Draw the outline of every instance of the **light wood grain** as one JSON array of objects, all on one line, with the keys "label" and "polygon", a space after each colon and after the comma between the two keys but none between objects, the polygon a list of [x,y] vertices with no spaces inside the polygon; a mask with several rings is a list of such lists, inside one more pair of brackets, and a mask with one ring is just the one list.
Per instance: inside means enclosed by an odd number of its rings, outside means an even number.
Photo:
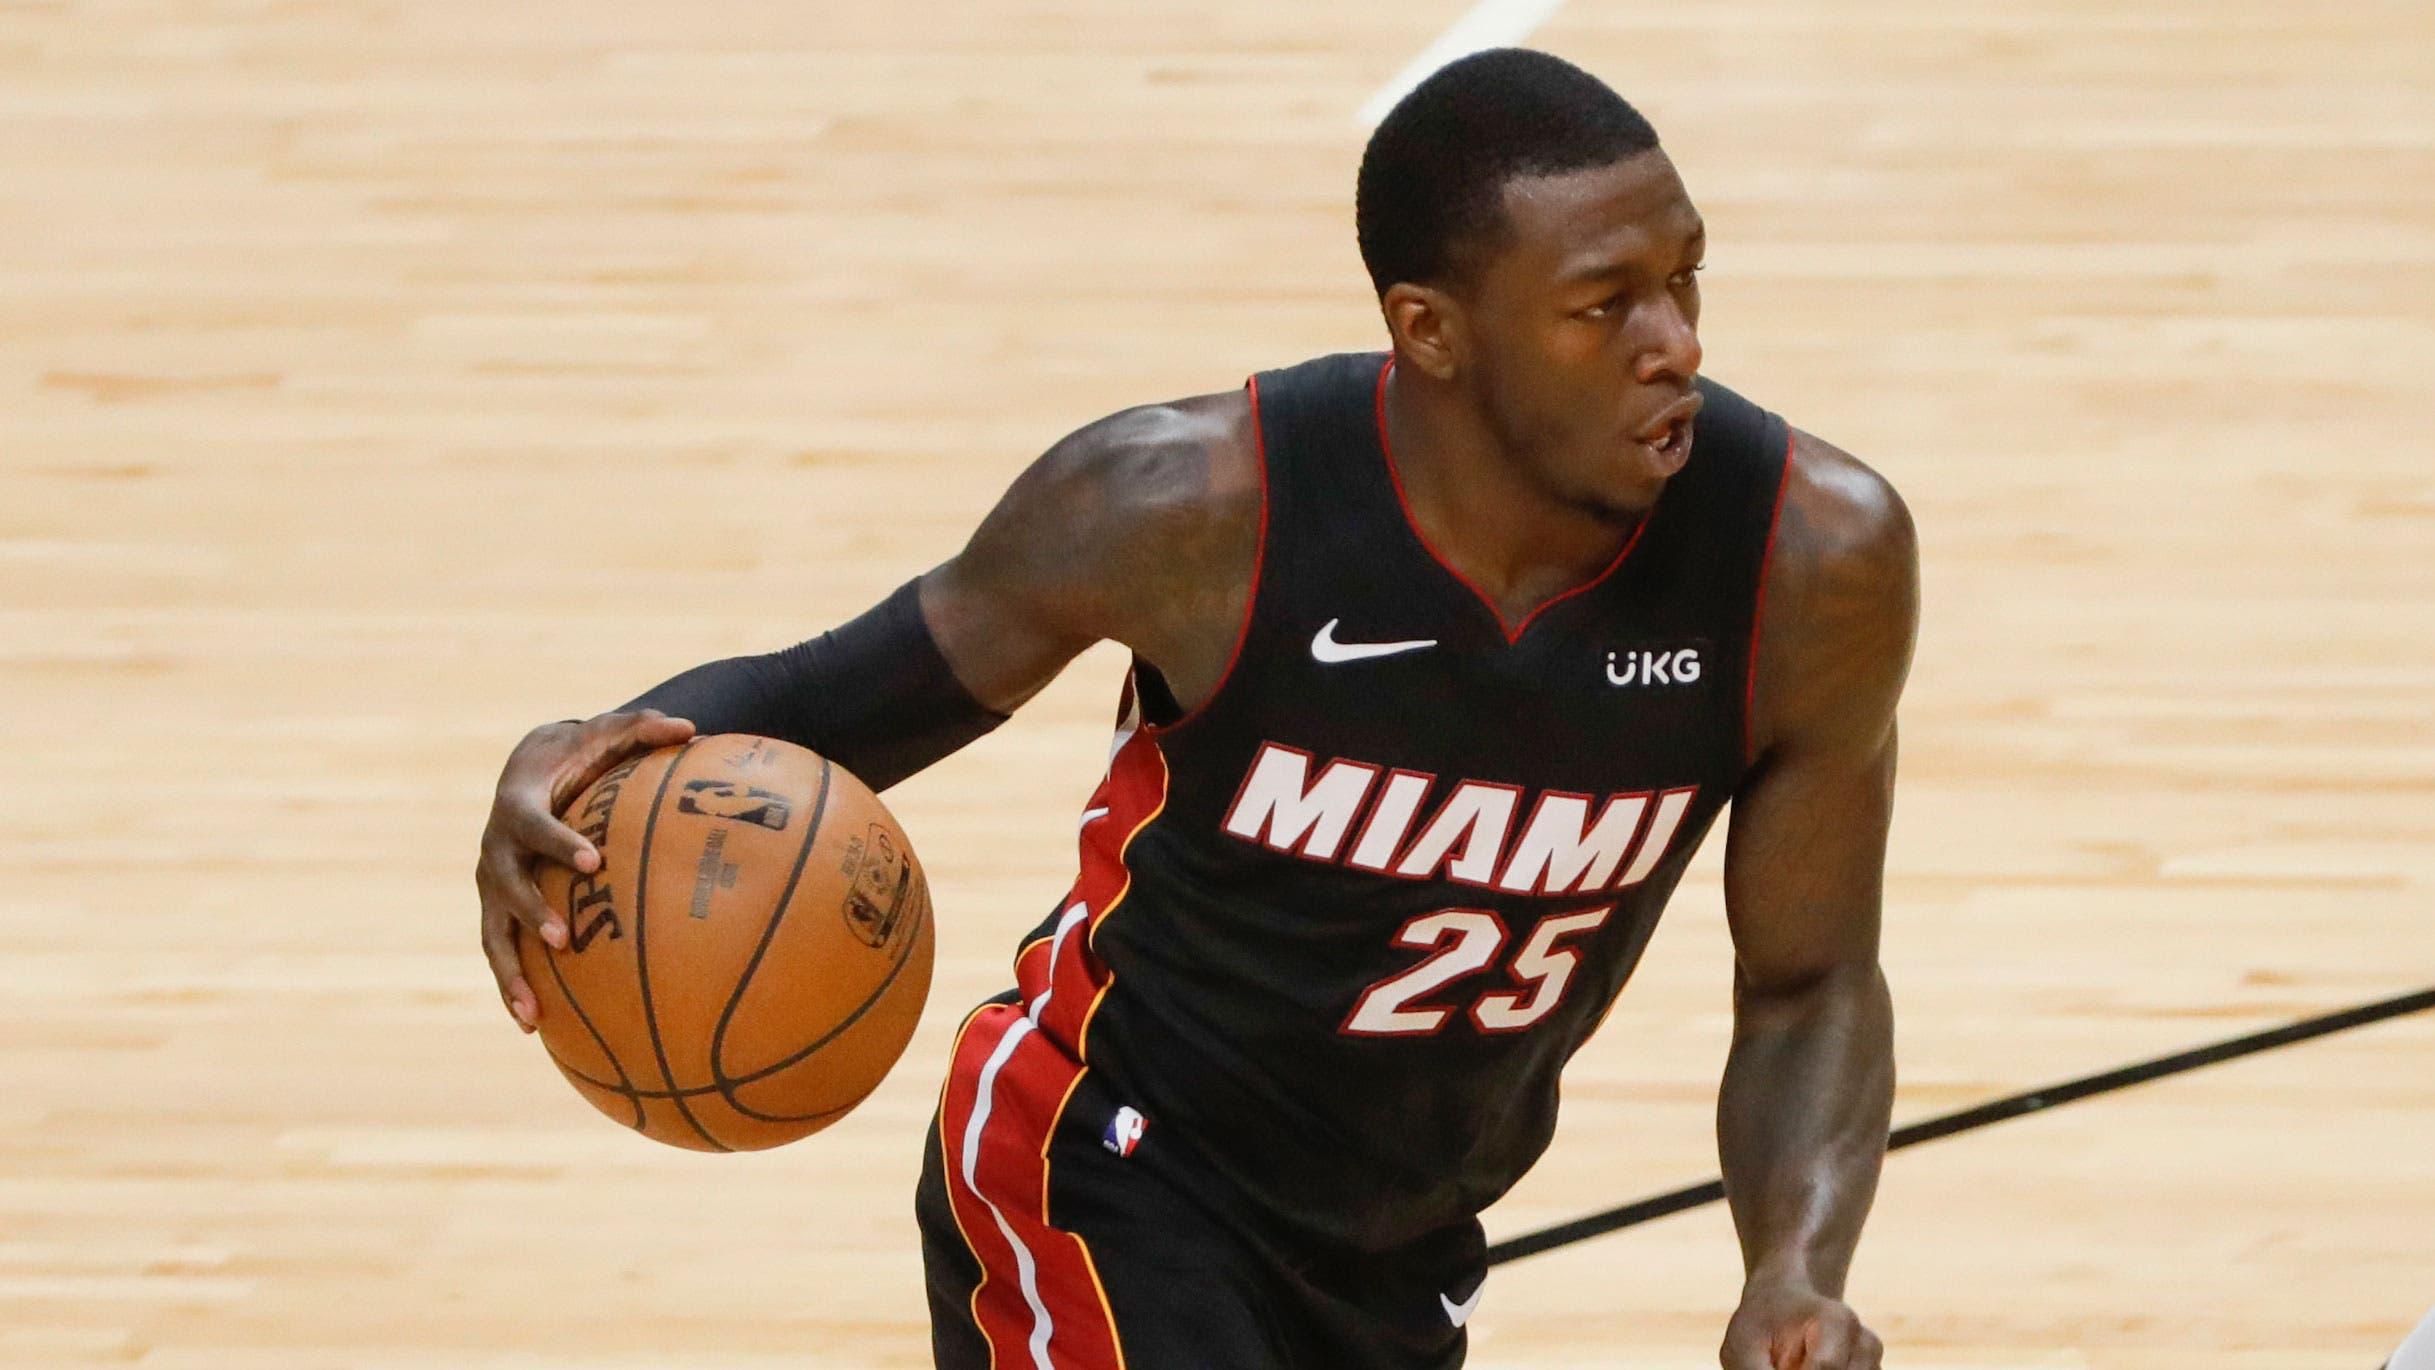
[{"label": "light wood grain", "polygon": [[[934,1008],[904,1067],[830,1134],[770,1156],[707,1159],[643,1145],[577,1102],[496,1007],[474,946],[471,845],[498,760],[525,725],[602,706],[687,663],[816,631],[948,553],[1013,472],[1059,433],[1119,405],[1235,385],[1247,371],[1380,339],[1349,231],[1357,106],[1460,10],[1460,3],[589,4],[0,3],[0,1287],[0,1365],[223,1369],[921,1366],[927,1350],[908,1195],[949,1029],[1072,874],[1071,822],[1101,763],[1119,658],[1095,652],[1004,732],[892,796],[933,871],[942,918]],[[1908,493],[1925,537],[1927,631],[1909,700],[1885,953],[1899,999],[1904,1119],[2435,981],[2435,196],[2435,12],[2418,0],[1964,0],[1573,2],[1539,40],[1603,73],[1656,120],[1711,224],[1710,371],[1882,468]],[[1853,1287],[1905,1367],[2369,1367],[2435,1300],[2435,1025],[2395,1022],[1898,1156]],[[1730,1017],[1712,851],[1607,1029],[1574,1066],[1556,1148],[1490,1221],[1506,1234],[1713,1173],[1709,1110]],[[1711,1208],[1498,1271],[1474,1325],[1479,1366],[1708,1366],[1739,1274],[1723,1213]]]}]

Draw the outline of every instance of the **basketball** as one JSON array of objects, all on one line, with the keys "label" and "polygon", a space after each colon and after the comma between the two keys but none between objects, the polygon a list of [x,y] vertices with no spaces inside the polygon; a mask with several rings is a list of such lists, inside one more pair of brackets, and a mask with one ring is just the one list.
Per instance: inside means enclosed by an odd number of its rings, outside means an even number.
[{"label": "basketball", "polygon": [[902,830],[875,795],[853,775],[806,749],[773,739],[725,733],[630,757],[584,790],[562,817],[596,846],[603,863],[589,875],[544,862],[536,883],[567,921],[568,945],[556,951],[531,934],[519,938],[523,970],[541,1005],[539,1035],[558,1068],[582,1096],[610,1117],[662,1143],[706,1152],[777,1147],[825,1128],[869,1094],[902,1053],[924,1005],[932,972],[933,940],[927,884]]}]

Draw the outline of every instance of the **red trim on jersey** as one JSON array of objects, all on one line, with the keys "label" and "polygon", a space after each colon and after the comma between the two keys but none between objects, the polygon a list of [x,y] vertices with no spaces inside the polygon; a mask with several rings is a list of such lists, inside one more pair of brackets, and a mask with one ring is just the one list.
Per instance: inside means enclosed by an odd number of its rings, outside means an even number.
[{"label": "red trim on jersey", "polygon": [[1746,680],[1742,748],[1744,768],[1749,767],[1755,760],[1751,753],[1751,744],[1761,629],[1763,625],[1768,577],[1776,544],[1784,499],[1793,464],[1795,432],[1789,424],[1784,464],[1770,518],[1768,534],[1762,555],[1754,604],[1753,621],[1746,663]]},{"label": "red trim on jersey", "polygon": [[1125,1365],[1110,1307],[1086,1245],[1078,1235],[1052,1225],[1048,1213],[1049,1143],[1084,1070],[1041,1033],[1020,1004],[994,1003],[977,1010],[959,1034],[942,1099],[940,1139],[953,1215],[983,1272],[970,1300],[972,1316],[989,1346],[993,1365],[1020,1366],[1043,1356],[1063,1370],[1122,1370]]},{"label": "red trim on jersey", "polygon": [[1164,734],[1179,729],[1203,715],[1221,695],[1232,676],[1251,634],[1261,580],[1269,546],[1270,497],[1267,459],[1256,374],[1246,381],[1250,397],[1261,498],[1255,560],[1236,638],[1216,684],[1200,702],[1169,723],[1152,725],[1145,722],[1145,730]]},{"label": "red trim on jersey", "polygon": [[1414,512],[1391,449],[1385,411],[1386,383],[1395,361],[1391,353],[1379,372],[1374,403],[1377,432],[1390,479],[1409,529],[1432,559],[1472,593],[1486,607],[1510,646],[1517,643],[1537,617],[1559,604],[1588,591],[1609,579],[1630,558],[1651,519],[1645,513],[1626,543],[1606,568],[1591,578],[1540,603],[1514,625],[1508,626],[1495,600],[1439,550],[1426,533]]},{"label": "red trim on jersey", "polygon": [[[1141,724],[1139,692],[1129,677],[1123,691],[1118,743],[1106,775],[1088,804],[1107,811],[1081,829],[1079,872],[1058,916],[1063,935],[1050,934],[1045,957],[1030,954],[1045,943],[1035,940],[1017,956],[1017,983],[1026,1005],[1033,1005],[1040,1027],[1077,1060],[1087,1064],[1087,1027],[1114,976],[1090,945],[1099,928],[1130,890],[1133,877],[1125,855],[1135,837],[1164,810],[1169,781],[1168,766],[1155,734]],[[1068,927],[1064,920],[1079,907],[1082,917]]]},{"label": "red trim on jersey", "polygon": [[1050,1143],[1084,1073],[1088,1025],[1114,976],[1090,947],[1090,937],[1132,887],[1125,851],[1164,807],[1169,777],[1163,752],[1142,721],[1137,689],[1129,676],[1121,699],[1117,746],[1088,807],[1106,810],[1080,829],[1080,872],[1049,933],[1024,945],[1015,956],[1019,1002],[983,1005],[959,1034],[941,1104],[941,1142],[954,1216],[984,1273],[972,1296],[972,1317],[990,1346],[993,1366],[1032,1364],[1036,1347],[1062,1370],[1123,1370],[1125,1363],[1106,1295],[1085,1242],[1050,1222]]}]

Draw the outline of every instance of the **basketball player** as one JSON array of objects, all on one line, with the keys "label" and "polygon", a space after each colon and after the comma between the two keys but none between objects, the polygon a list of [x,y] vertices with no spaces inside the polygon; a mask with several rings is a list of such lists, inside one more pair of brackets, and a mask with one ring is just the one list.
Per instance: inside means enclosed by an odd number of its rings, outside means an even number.
[{"label": "basketball player", "polygon": [[1894,491],[1858,461],[1698,373],[1702,221],[1647,122],[1599,80],[1547,54],[1501,49],[1456,62],[1417,88],[1378,128],[1360,167],[1356,225],[1391,347],[1259,373],[1242,389],[1122,411],[1073,432],[1018,478],[961,552],[838,629],[783,652],[698,666],[612,714],[537,728],[509,757],[482,850],[483,937],[505,1002],[529,1029],[536,1002],[516,971],[515,926],[563,946],[565,929],[533,892],[531,862],[598,863],[552,810],[621,756],[703,732],[746,731],[803,742],[883,788],[984,734],[1099,639],[1134,651],[1108,771],[1080,818],[1080,877],[1016,953],[1014,989],[978,1007],[959,1029],[917,1199],[939,1366],[1358,1370],[1459,1366],[1485,1272],[1479,1213],[1531,1166],[1553,1134],[1559,1070],[1606,1014],[1704,833],[1732,799],[1725,883],[1735,954],[1735,1033],[1720,1093],[1719,1150],[1748,1276],[1721,1353],[1730,1370],[1876,1368],[1882,1347],[1840,1297],[1881,1165],[1892,1091],[1891,1006],[1876,958],[1896,721],[1917,615],[1914,532]]}]

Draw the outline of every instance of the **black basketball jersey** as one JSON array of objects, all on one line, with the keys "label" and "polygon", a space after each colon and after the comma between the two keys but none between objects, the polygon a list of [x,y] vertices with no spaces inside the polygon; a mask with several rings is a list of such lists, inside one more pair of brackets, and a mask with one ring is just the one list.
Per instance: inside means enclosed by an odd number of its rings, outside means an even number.
[{"label": "black basketball jersey", "polygon": [[1017,981],[1033,1022],[1127,1106],[1107,1144],[1170,1151],[1178,1181],[1285,1230],[1362,1250],[1382,1250],[1470,1219],[1519,1179],[1553,1135],[1560,1069],[1607,1013],[1698,844],[1742,777],[1759,590],[1789,455],[1785,422],[1705,379],[1692,454],[1610,567],[1512,624],[1434,551],[1412,519],[1384,432],[1385,353],[1331,355],[1252,378],[1266,492],[1259,564],[1235,657],[1211,699],[1181,718],[1152,666],[1135,663],[1107,775],[1082,816],[1080,879],[1017,956]]}]

